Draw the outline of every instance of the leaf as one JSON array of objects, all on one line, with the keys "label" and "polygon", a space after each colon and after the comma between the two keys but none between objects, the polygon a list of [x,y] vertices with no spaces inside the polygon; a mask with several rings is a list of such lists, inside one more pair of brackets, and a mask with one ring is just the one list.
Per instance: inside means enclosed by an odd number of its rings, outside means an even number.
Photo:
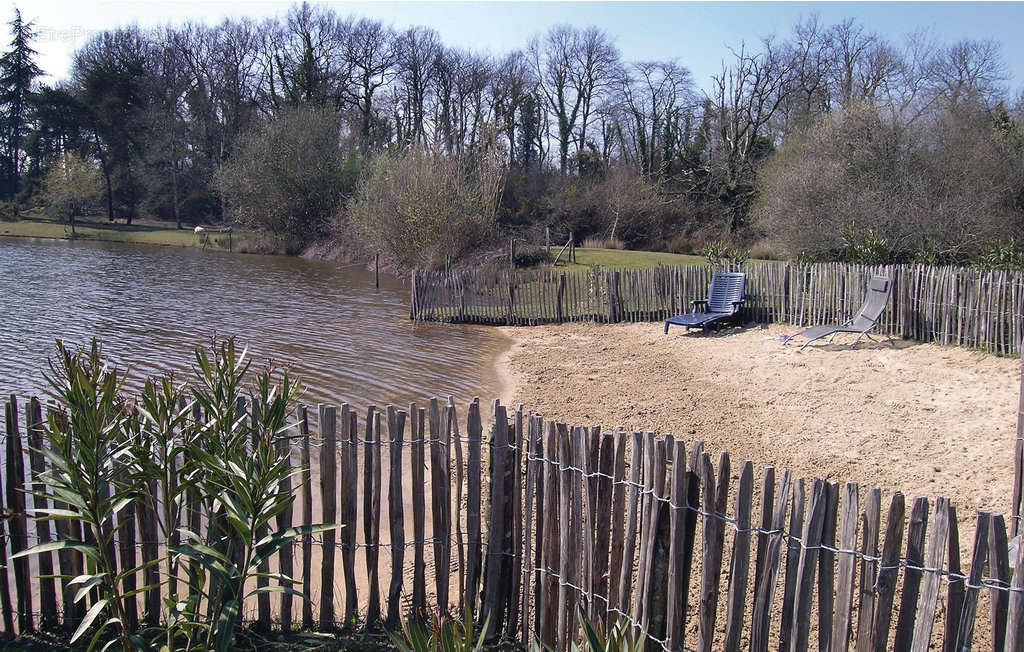
[{"label": "leaf", "polygon": [[227,652],[230,648],[233,633],[239,610],[239,603],[235,600],[229,600],[223,606],[217,622],[215,644],[215,650],[218,652]]},{"label": "leaf", "polygon": [[601,637],[596,631],[593,624],[587,616],[585,611],[581,608],[578,608],[579,618],[590,646],[590,650],[594,652],[599,652],[606,649],[605,641],[603,641]]},{"label": "leaf", "polygon": [[98,563],[102,561],[101,556],[95,546],[86,544],[82,542],[69,539],[47,542],[38,544],[29,549],[11,555],[11,559],[47,552],[71,549],[81,552],[85,556]]},{"label": "leaf", "polygon": [[95,578],[101,578],[103,575],[86,574],[82,574],[75,577],[68,581],[69,585],[79,584]]},{"label": "leaf", "polygon": [[291,595],[301,598],[306,597],[302,593],[289,587],[277,586],[265,586],[256,588],[246,595],[243,601],[260,593],[278,593]]},{"label": "leaf", "polygon": [[76,630],[69,642],[73,643],[86,631],[88,630],[92,623],[107,605],[109,600],[105,598],[98,601],[88,610],[79,626]]},{"label": "leaf", "polygon": [[84,582],[83,585],[76,594],[73,600],[76,603],[84,598],[92,588],[103,583],[103,576],[93,576]]},{"label": "leaf", "polygon": [[342,524],[319,524],[317,525],[307,525],[285,529],[267,536],[256,543],[253,562],[257,563],[267,559],[282,547],[300,535],[313,534],[343,528]]},{"label": "leaf", "polygon": [[35,508],[36,520],[43,520],[38,517],[39,514],[45,514],[47,519],[58,519],[79,520],[83,520],[83,516],[79,512],[65,509],[49,508]]},{"label": "leaf", "polygon": [[135,596],[155,589],[161,586],[163,583],[159,583],[155,584],[152,584],[140,587],[124,594],[121,598],[127,599]]},{"label": "leaf", "polygon": [[115,577],[114,584],[116,585],[127,576],[133,574],[138,573],[146,569],[159,564],[165,559],[163,555],[130,569],[125,569]]}]

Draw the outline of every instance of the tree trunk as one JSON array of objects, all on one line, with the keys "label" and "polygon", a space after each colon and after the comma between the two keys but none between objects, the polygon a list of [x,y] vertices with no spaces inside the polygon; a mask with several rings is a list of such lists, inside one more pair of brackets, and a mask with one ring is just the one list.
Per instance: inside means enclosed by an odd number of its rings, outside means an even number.
[{"label": "tree trunk", "polygon": [[176,163],[172,163],[172,169],[171,173],[172,179],[172,206],[173,214],[176,224],[176,228],[181,231],[182,225],[181,215],[179,209],[178,184],[178,176]]}]

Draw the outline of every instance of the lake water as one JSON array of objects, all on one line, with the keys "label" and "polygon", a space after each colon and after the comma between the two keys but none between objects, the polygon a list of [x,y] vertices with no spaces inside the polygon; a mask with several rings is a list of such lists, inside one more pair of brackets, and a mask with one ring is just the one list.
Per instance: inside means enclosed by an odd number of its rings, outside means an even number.
[{"label": "lake water", "polygon": [[409,320],[409,281],[382,277],[380,290],[375,290],[373,274],[359,266],[347,267],[290,257],[210,253],[195,249],[0,237],[0,392],[24,396],[45,394],[47,387],[42,375],[58,337],[67,344],[84,345],[94,336],[102,341],[106,358],[128,372],[128,388],[137,389],[148,376],[172,373],[178,378],[192,378],[193,348],[209,345],[212,337],[236,337],[240,345],[247,344],[256,369],[270,361],[300,377],[305,390],[301,400],[306,404],[349,402],[355,406],[422,403],[425,397],[454,395],[460,404],[478,395],[485,402],[500,395],[501,384],[493,365],[509,343],[499,332],[478,327],[414,323]]}]

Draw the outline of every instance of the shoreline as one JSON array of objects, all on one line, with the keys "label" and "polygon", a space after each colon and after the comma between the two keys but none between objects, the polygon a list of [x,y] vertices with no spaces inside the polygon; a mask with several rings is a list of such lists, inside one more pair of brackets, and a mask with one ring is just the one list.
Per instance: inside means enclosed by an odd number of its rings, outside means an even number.
[{"label": "shoreline", "polygon": [[520,338],[513,334],[507,332],[507,327],[499,327],[499,331],[508,341],[507,347],[497,358],[494,364],[494,369],[500,386],[499,395],[502,405],[514,409],[516,405],[514,402],[520,393],[520,377],[513,367],[512,362],[512,353],[521,342]]}]

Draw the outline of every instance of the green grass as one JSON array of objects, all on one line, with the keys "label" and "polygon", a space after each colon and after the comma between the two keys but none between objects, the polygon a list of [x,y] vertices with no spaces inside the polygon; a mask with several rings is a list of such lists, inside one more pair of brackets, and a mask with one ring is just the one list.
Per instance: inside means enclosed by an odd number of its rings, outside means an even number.
[{"label": "green grass", "polygon": [[[638,269],[665,266],[706,265],[708,260],[702,255],[689,255],[664,252],[587,248],[576,248],[576,261],[566,265],[564,261],[568,253],[563,253],[558,270],[575,271],[584,271],[595,267],[617,269]],[[757,259],[749,259],[747,264],[760,264],[768,261]],[[557,250],[553,249],[552,257],[558,254]]]},{"label": "green grass", "polygon": [[[192,227],[177,229],[175,223],[151,219],[136,219],[130,226],[120,222],[110,222],[104,217],[76,218],[75,239],[183,247],[204,247],[204,238],[196,234]],[[70,239],[72,235],[70,225],[51,217],[36,213],[25,213],[20,220],[12,222],[0,221],[0,236],[58,239]],[[215,250],[228,250],[228,235],[210,231],[205,234],[205,248]],[[232,235],[233,247],[237,250],[249,233],[236,231]]]},{"label": "green grass", "polygon": [[[559,268],[571,271],[580,271],[596,267],[607,268],[632,269],[679,265],[696,265],[705,264],[706,260],[703,256],[678,254],[663,252],[583,248],[576,248],[576,261],[564,266],[560,261]],[[567,252],[562,257],[563,263]]]}]

